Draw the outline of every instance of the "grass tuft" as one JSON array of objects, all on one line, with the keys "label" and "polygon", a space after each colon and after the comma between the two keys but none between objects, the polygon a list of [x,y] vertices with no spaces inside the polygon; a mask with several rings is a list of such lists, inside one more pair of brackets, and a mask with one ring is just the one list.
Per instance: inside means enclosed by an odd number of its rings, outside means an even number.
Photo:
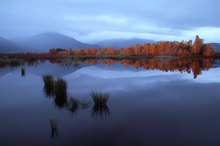
[{"label": "grass tuft", "polygon": [[92,98],[96,106],[105,106],[109,98],[109,94],[110,96],[109,92],[104,92],[106,93],[96,91],[92,91],[90,94],[90,95]]},{"label": "grass tuft", "polygon": [[77,112],[80,107],[80,102],[75,98],[72,97],[68,100],[67,105],[67,109],[73,113]]},{"label": "grass tuft", "polygon": [[54,88],[55,96],[59,98],[60,97],[67,97],[67,84],[65,80],[60,78],[60,79],[55,80],[54,84]]},{"label": "grass tuft", "polygon": [[45,75],[43,76],[44,86],[44,92],[46,95],[47,96],[53,96],[54,92],[54,80],[52,76],[50,75]]}]

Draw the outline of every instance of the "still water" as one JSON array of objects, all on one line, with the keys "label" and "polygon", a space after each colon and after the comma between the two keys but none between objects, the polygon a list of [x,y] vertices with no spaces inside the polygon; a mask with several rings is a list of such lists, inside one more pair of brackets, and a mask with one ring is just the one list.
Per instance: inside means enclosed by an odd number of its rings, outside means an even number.
[{"label": "still water", "polygon": [[[163,145],[168,146],[176,145],[180,146],[193,145],[213,145],[211,146],[220,145],[220,98],[219,94],[220,86],[220,66],[218,61],[212,61],[211,66],[209,61],[200,61],[196,63],[192,61],[188,64],[186,62],[179,64],[178,69],[166,60],[145,63],[141,62],[117,61],[108,60],[107,62],[90,60],[82,62],[57,63],[46,61],[39,61],[30,65],[26,63],[16,66],[5,65],[0,68],[0,145],[5,146],[66,146],[72,145],[83,146],[104,145],[102,146],[123,145],[130,146]],[[45,90],[45,84],[43,80],[43,75],[50,75],[55,80],[61,78],[65,80],[67,84],[67,97],[64,99],[57,100],[52,96],[48,96]],[[97,109],[90,95],[91,91],[109,92],[109,98],[107,104]],[[78,104],[71,109],[68,105],[70,99],[77,100]],[[155,62],[162,62],[156,65]]]}]

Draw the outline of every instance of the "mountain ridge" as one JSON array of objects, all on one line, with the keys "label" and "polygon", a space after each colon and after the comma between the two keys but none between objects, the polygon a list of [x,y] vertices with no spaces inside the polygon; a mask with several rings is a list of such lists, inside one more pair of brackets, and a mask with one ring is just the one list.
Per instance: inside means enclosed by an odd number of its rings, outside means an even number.
[{"label": "mountain ridge", "polygon": [[[144,43],[148,43],[152,44],[153,43],[157,43],[156,41],[149,39],[132,38],[130,39],[110,39],[101,41],[91,44],[84,43],[76,39],[66,35],[60,34],[62,33],[52,32],[44,32],[30,37],[26,37],[22,39],[21,38],[9,40],[2,37],[0,37],[0,53],[7,53],[28,52],[48,52],[49,50],[50,49],[55,48],[70,49],[70,48],[74,50],[78,48],[80,49],[87,48],[102,48],[111,47],[115,49],[120,49],[120,48],[133,46],[137,44],[139,44],[143,45]],[[220,43],[218,43],[212,42],[214,43],[210,43],[213,47],[216,52],[220,52]]]},{"label": "mountain ridge", "polygon": [[220,43],[210,43],[212,46],[214,50],[214,51],[219,52],[220,52]]},{"label": "mountain ridge", "polygon": [[70,49],[70,48],[74,50],[75,49],[80,48],[78,49],[86,48],[90,48],[97,47],[97,46],[89,44],[83,43],[73,38],[59,33],[53,32],[45,32],[28,38],[21,41],[17,41],[16,43],[21,46],[23,46],[26,48],[23,50],[27,51],[32,50],[30,51],[44,52],[48,52],[49,50],[50,49],[55,48]]},{"label": "mountain ridge", "polygon": [[18,49],[19,51],[19,49],[14,42],[11,41],[2,37],[0,37],[0,53],[10,53],[17,52]]}]

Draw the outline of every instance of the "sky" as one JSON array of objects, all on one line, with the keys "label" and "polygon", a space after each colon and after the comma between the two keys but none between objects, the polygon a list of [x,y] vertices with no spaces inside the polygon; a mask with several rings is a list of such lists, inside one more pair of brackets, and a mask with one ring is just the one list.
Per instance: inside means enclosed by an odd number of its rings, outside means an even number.
[{"label": "sky", "polygon": [[198,35],[205,40],[205,42],[220,42],[220,19],[218,18],[220,2],[219,0],[192,0],[188,1],[178,0],[0,0],[0,36],[6,38],[16,38],[30,36],[45,32],[58,32],[67,35],[84,42],[94,42],[107,39],[122,38],[137,38],[152,39],[158,41],[168,40],[169,41],[177,41],[193,39]]}]

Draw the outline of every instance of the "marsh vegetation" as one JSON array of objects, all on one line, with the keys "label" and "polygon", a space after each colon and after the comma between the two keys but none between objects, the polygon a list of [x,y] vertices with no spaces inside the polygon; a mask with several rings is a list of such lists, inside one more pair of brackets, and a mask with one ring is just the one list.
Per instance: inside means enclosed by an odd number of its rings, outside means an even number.
[{"label": "marsh vegetation", "polygon": [[43,78],[44,86],[43,90],[44,90],[45,95],[49,97],[53,97],[54,99],[55,104],[60,108],[64,107],[67,101],[67,83],[64,79],[58,78],[59,79],[55,79],[50,75],[45,75],[41,78]]},{"label": "marsh vegetation", "polygon": [[[108,59],[96,59],[78,60],[79,68],[74,67],[74,62],[66,61],[65,65],[61,64],[60,60],[40,61],[38,65],[28,65],[26,64],[11,68],[7,66],[1,69],[0,86],[2,116],[1,129],[2,145],[14,145],[8,144],[7,137],[12,138],[17,143],[25,136],[37,141],[45,141],[46,145],[52,145],[57,141],[64,145],[67,138],[70,142],[70,145],[88,141],[87,145],[99,142],[101,138],[104,143],[113,139],[122,138],[114,132],[119,130],[120,134],[126,133],[124,140],[129,142],[141,141],[145,146],[150,141],[164,135],[164,131],[169,134],[167,138],[157,145],[162,145],[167,139],[171,141],[176,138],[179,140],[184,136],[189,136],[189,132],[195,134],[195,141],[199,140],[204,142],[204,136],[209,139],[218,141],[219,134],[214,132],[220,130],[218,112],[219,104],[216,92],[220,88],[218,74],[220,65],[218,60],[204,59],[157,58],[157,59],[138,60],[136,59],[131,60],[127,59],[118,60]],[[21,77],[22,67],[24,67],[26,73],[26,77]],[[201,74],[198,78],[193,79],[194,74],[196,75]],[[56,139],[51,141],[50,137]],[[168,126],[170,122],[172,126]]]},{"label": "marsh vegetation", "polygon": [[[71,112],[72,113],[78,113],[76,112],[82,109],[83,110],[87,109],[91,107],[91,103],[88,99],[87,101],[85,100],[81,101],[75,97],[71,96],[68,97],[67,92],[67,83],[64,79],[58,78],[60,79],[54,79],[52,75],[45,75],[41,78],[43,78],[44,85],[43,89],[45,96],[49,97],[53,97],[55,104],[58,108],[63,108],[64,106],[66,110]],[[92,116],[97,118],[98,117],[102,117],[110,115],[109,109],[107,105],[108,100],[110,95],[109,92],[103,92],[95,91],[91,91],[90,94],[91,97],[94,103],[94,104],[91,110],[92,110]]]}]

